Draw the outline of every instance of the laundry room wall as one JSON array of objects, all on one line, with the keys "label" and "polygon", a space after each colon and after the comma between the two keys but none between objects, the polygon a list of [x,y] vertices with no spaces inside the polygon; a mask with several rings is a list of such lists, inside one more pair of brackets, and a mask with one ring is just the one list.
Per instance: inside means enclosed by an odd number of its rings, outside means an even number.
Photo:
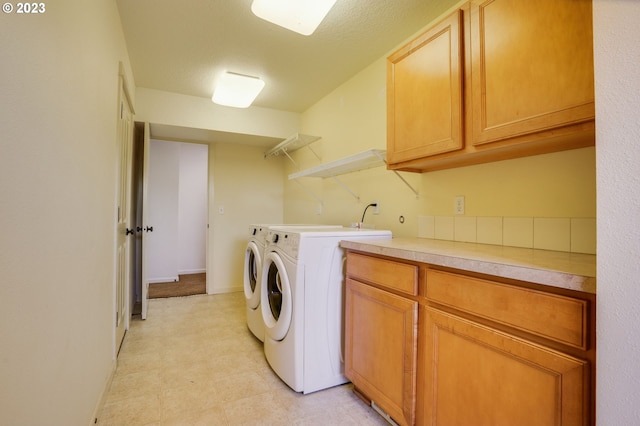
[{"label": "laundry room wall", "polygon": [[178,210],[179,238],[178,245],[179,255],[178,274],[189,274],[206,272],[207,199],[208,195],[208,144],[180,143],[180,168]]},{"label": "laundry room wall", "polygon": [[135,86],[116,2],[109,0],[67,0],[46,2],[46,14],[21,15],[14,13],[0,13],[0,128],[2,132],[0,139],[0,269],[2,276],[0,287],[0,425],[92,425],[102,397],[115,369],[115,243],[118,95],[119,62],[123,64],[128,85],[132,90]]},{"label": "laundry room wall", "polygon": [[151,140],[149,154],[149,175],[147,199],[148,203],[148,222],[144,226],[152,226],[154,230],[148,233],[144,249],[147,262],[147,278],[151,283],[160,282],[175,281],[178,277],[178,258],[177,254],[178,240],[178,213],[179,163],[179,145],[174,142]]},{"label": "laundry room wall", "polygon": [[208,145],[198,144],[151,140],[149,158],[148,208],[148,226],[153,226],[153,232],[147,234],[146,244],[148,267],[147,271],[149,282],[165,282],[178,280],[180,274],[204,272],[206,268],[207,185],[208,179]]},{"label": "laundry room wall", "polygon": [[208,293],[222,293],[243,290],[244,258],[248,240],[249,225],[259,223],[283,223],[283,163],[280,157],[264,159],[263,154],[267,148],[247,145],[225,144],[221,143],[210,146],[210,191],[209,196],[210,214],[209,221],[210,225],[208,263]]}]

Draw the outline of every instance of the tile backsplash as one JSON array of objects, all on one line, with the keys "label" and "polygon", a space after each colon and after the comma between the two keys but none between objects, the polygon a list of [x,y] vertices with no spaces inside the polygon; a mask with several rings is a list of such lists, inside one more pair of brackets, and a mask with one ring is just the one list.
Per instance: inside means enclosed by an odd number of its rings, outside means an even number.
[{"label": "tile backsplash", "polygon": [[419,222],[418,237],[456,241],[541,249],[580,253],[596,254],[596,218],[546,218],[524,217],[485,217],[463,216],[419,216]]}]

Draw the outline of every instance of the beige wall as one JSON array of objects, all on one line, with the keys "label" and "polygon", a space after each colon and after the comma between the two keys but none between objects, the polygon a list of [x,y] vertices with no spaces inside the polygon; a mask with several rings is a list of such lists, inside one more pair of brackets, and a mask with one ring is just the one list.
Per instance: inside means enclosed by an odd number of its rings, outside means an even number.
[{"label": "beige wall", "polygon": [[430,215],[453,215],[453,198],[457,195],[465,195],[465,214],[473,216],[596,217],[595,162],[595,147],[556,153],[421,174],[422,186],[426,192],[420,211]]},{"label": "beige wall", "polygon": [[282,158],[263,159],[264,148],[244,145],[226,144],[211,145],[209,158],[210,170],[209,220],[208,285],[208,293],[222,293],[232,291],[241,291],[243,287],[244,258],[249,234],[249,225],[256,223],[283,223],[283,177]]},{"label": "beige wall", "polygon": [[134,86],[116,4],[110,0],[70,0],[62,2],[46,2],[46,13],[39,15],[0,14],[0,216],[0,425],[87,425],[93,422],[94,413],[114,366],[114,283],[116,148],[118,77],[119,62],[124,61],[130,86]]}]

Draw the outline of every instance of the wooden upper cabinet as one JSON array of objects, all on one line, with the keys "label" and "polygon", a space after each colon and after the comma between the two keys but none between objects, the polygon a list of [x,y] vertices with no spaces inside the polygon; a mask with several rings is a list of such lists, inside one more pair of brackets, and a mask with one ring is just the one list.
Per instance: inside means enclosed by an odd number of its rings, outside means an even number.
[{"label": "wooden upper cabinet", "polygon": [[463,147],[463,109],[462,86],[463,73],[462,36],[462,12],[458,11],[394,53],[387,60],[387,104],[388,144],[387,157],[388,163],[396,163],[439,153],[454,151]]},{"label": "wooden upper cabinet", "polygon": [[533,1],[509,0],[472,0],[470,8],[470,47],[471,87],[469,92],[471,109],[472,144],[478,145],[594,120],[595,115],[593,61],[592,2],[585,0],[547,0]]},{"label": "wooden upper cabinet", "polygon": [[387,61],[387,161],[389,169],[419,172],[438,170],[586,147],[595,145],[595,120],[592,9],[591,0],[472,0],[459,10],[391,55]]}]

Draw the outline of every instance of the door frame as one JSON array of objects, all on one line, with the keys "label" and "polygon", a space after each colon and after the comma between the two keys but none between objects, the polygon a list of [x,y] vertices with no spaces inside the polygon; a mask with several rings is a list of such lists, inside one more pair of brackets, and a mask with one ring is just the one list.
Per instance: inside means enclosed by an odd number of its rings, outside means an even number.
[{"label": "door frame", "polygon": [[147,318],[149,286],[148,269],[149,263],[147,246],[149,246],[147,228],[155,225],[149,217],[150,208],[148,199],[150,186],[149,179],[151,144],[151,140],[180,144],[192,144],[205,145],[207,149],[207,170],[206,183],[207,187],[205,200],[207,208],[206,215],[205,244],[205,250],[206,294],[212,294],[212,276],[213,262],[210,255],[213,249],[210,244],[213,232],[212,219],[212,210],[211,205],[213,197],[213,144],[205,141],[188,140],[159,137],[151,138],[151,123],[145,121],[137,123],[144,124],[143,158],[141,175],[142,179],[142,221],[140,227],[144,229],[142,232],[141,264],[142,275],[141,280],[141,314],[143,320]]}]

